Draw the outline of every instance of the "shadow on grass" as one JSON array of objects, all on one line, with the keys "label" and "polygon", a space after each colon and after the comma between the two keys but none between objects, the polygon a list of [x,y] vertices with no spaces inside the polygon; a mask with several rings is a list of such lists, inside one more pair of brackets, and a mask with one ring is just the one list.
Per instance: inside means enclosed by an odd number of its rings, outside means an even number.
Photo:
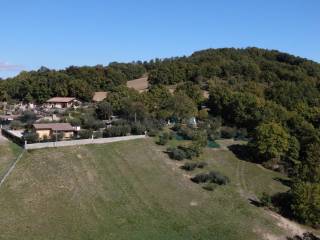
[{"label": "shadow on grass", "polygon": [[281,178],[279,177],[275,177],[277,178],[273,178],[273,180],[277,181],[284,185],[288,187],[291,187],[293,183],[292,180],[288,179]]},{"label": "shadow on grass", "polygon": [[248,201],[249,199],[249,203],[257,207],[265,207],[265,205],[260,201],[256,199],[249,198]]},{"label": "shadow on grass", "polygon": [[247,145],[236,144],[228,147],[229,150],[236,155],[236,157],[240,159],[241,160],[254,163],[258,163],[254,157],[255,155],[252,147],[251,147]]},{"label": "shadow on grass", "polygon": [[269,209],[272,211],[276,212],[284,217],[289,219],[293,219],[293,216],[292,211],[290,207],[292,202],[292,200],[291,196],[289,192],[286,192],[282,193],[278,193],[272,196],[269,196],[267,202],[265,197],[265,199],[255,199],[249,198],[249,203],[257,207],[264,207]]}]

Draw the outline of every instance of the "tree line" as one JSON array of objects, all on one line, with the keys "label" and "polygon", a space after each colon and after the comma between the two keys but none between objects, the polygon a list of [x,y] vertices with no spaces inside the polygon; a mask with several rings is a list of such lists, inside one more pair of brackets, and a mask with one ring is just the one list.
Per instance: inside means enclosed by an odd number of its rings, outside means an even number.
[{"label": "tree line", "polygon": [[[245,130],[250,141],[242,151],[250,160],[261,163],[266,167],[286,173],[292,180],[290,195],[290,202],[286,203],[296,218],[302,222],[314,225],[320,225],[320,148],[320,64],[309,60],[278,51],[253,48],[240,49],[226,48],[222,49],[210,49],[193,53],[191,56],[165,59],[156,59],[146,62],[124,63],[112,63],[107,66],[83,67],[72,67],[58,71],[42,68],[37,71],[24,72],[13,78],[0,82],[0,100],[12,100],[42,102],[52,96],[74,96],[89,102],[94,91],[108,90],[107,106],[100,105],[97,113],[101,116],[106,116],[113,112],[130,121],[146,122],[151,120],[162,121],[173,119],[177,122],[184,121],[193,116],[203,119],[211,118],[220,120],[222,125],[234,129]],[[140,94],[134,90],[125,87],[126,80],[137,78],[148,73],[150,88],[148,92]],[[209,100],[204,97],[203,91],[209,91]],[[168,89],[175,89],[175,94],[171,93]],[[212,119],[211,124],[217,121]]]}]

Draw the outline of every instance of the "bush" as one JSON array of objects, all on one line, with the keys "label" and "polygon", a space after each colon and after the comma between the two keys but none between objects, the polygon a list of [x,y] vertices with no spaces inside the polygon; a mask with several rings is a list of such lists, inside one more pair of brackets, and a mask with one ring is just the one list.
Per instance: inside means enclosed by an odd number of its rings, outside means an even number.
[{"label": "bush", "polygon": [[86,115],[81,116],[81,127],[87,129],[97,130],[104,127],[105,126],[103,122],[99,120],[98,120],[93,116],[88,114],[84,114]]},{"label": "bush", "polygon": [[82,139],[88,139],[92,138],[92,130],[83,129],[79,131],[79,138]]},{"label": "bush", "polygon": [[178,135],[182,136],[185,140],[192,140],[196,132],[194,129],[188,127],[182,126],[178,129],[177,133],[178,131]]},{"label": "bush", "polygon": [[225,176],[219,172],[215,171],[212,171],[209,173],[209,177],[210,181],[219,185],[225,185],[229,183],[230,181],[228,177],[226,176]]},{"label": "bush", "polygon": [[292,201],[291,205],[291,209],[295,217],[301,222],[316,227],[320,226],[320,183],[315,183],[298,181],[292,185],[291,192]]},{"label": "bush", "polygon": [[175,148],[171,151],[170,151],[169,155],[171,159],[177,160],[180,161],[186,158],[186,155],[184,151],[178,148]]},{"label": "bush", "polygon": [[181,169],[188,171],[192,171],[193,170],[197,167],[197,163],[185,163],[182,167],[181,165]]},{"label": "bush", "polygon": [[235,138],[237,134],[237,130],[236,128],[228,127],[222,127],[221,130],[221,137],[223,138],[230,139]]},{"label": "bush", "polygon": [[264,192],[263,191],[262,196],[260,199],[260,202],[262,206],[270,208],[272,207],[272,197],[266,193]]},{"label": "bush", "polygon": [[215,183],[219,185],[225,185],[230,182],[229,178],[223,175],[219,172],[215,171],[212,171],[207,174],[204,173],[198,174],[194,177],[191,180],[196,183]]},{"label": "bush", "polygon": [[130,125],[126,124],[124,125],[122,125],[112,126],[104,130],[103,135],[105,137],[110,137],[125,136],[129,134],[131,130],[131,129]]},{"label": "bush", "polygon": [[204,183],[209,181],[209,175],[204,173],[199,173],[201,174],[198,174],[192,178],[191,177],[191,181],[192,181],[199,184],[200,183]]},{"label": "bush", "polygon": [[93,136],[96,140],[98,138],[102,138],[103,137],[103,133],[101,131],[97,131],[93,133]]},{"label": "bush", "polygon": [[147,131],[149,136],[155,136],[162,130],[166,123],[165,121],[162,121],[154,119],[147,119],[149,120],[145,120],[144,123],[143,123],[146,128],[146,132]]},{"label": "bush", "polygon": [[20,119],[22,122],[28,124],[26,125],[30,125],[33,124],[36,120],[37,118],[35,113],[31,111],[25,111],[20,118]]},{"label": "bush", "polygon": [[178,148],[185,153],[185,158],[190,159],[191,159],[197,156],[197,152],[195,151],[196,150],[191,147],[193,146],[187,147],[183,146],[179,146]]},{"label": "bush", "polygon": [[38,142],[39,138],[39,135],[35,132],[33,131],[29,131],[31,132],[25,132],[23,135],[24,142],[25,141],[27,141],[27,143],[33,143]]},{"label": "bush", "polygon": [[200,162],[198,163],[185,163],[182,167],[181,165],[181,169],[188,171],[191,171],[195,169],[196,168],[203,168],[208,164],[204,162]]},{"label": "bush", "polygon": [[49,142],[51,139],[46,135],[44,135],[42,141],[43,142]]},{"label": "bush", "polygon": [[23,125],[21,121],[17,120],[13,120],[10,124],[11,129],[16,130],[22,129],[23,127]]},{"label": "bush", "polygon": [[134,135],[141,135],[145,134],[146,128],[146,127],[139,122],[135,122],[137,123],[133,123],[131,127],[131,133]]},{"label": "bush", "polygon": [[159,142],[158,140],[157,144],[162,145],[166,145],[168,142],[170,138],[170,134],[166,132],[162,134],[159,136]]}]

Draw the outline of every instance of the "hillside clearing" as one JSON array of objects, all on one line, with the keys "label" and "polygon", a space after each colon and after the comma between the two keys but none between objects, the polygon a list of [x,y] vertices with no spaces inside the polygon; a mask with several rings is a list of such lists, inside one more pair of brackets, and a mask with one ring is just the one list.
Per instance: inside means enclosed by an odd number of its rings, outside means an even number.
[{"label": "hillside clearing", "polygon": [[0,206],[2,210],[0,217],[0,239],[220,239],[259,239],[266,235],[285,236],[272,217],[262,209],[255,207],[240,193],[258,195],[262,192],[284,191],[288,188],[273,179],[280,174],[264,170],[253,164],[240,161],[228,150],[213,151],[208,149],[203,157],[209,164],[208,169],[216,169],[231,177],[231,184],[218,188],[212,192],[205,191],[198,185],[191,182],[185,172],[177,167],[177,162],[169,160],[159,147],[154,144],[152,139],[101,145],[95,145],[31,151],[24,156],[0,190]]}]

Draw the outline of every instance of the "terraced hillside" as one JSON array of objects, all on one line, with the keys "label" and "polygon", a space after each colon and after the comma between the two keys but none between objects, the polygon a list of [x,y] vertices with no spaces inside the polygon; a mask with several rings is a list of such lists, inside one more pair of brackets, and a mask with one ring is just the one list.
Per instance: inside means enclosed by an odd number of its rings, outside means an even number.
[{"label": "terraced hillside", "polygon": [[273,218],[263,210],[250,204],[247,197],[266,191],[285,191],[286,187],[274,179],[280,175],[260,168],[253,164],[240,161],[228,150],[207,150],[204,156],[209,163],[208,169],[217,169],[230,177],[231,183],[224,187],[220,187],[212,192],[206,191],[190,181],[187,174],[179,168],[176,162],[169,160],[159,147],[154,144],[152,139],[146,139],[112,144],[37,150],[26,153],[0,190],[0,239],[140,239],[210,239],[239,240],[262,239],[266,236],[281,236],[285,233],[277,225]]}]

